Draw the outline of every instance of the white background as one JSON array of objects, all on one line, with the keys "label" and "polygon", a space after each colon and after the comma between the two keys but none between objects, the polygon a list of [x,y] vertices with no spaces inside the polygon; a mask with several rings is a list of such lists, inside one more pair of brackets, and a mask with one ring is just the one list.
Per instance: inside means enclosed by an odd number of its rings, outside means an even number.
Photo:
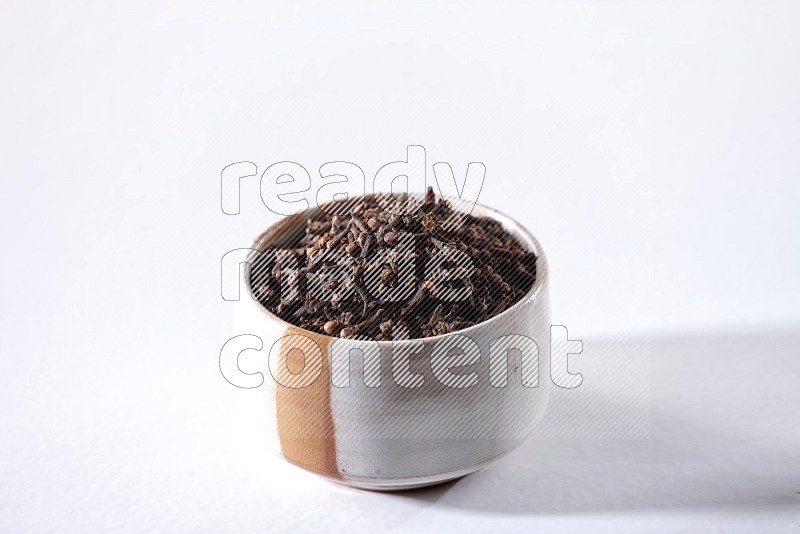
[{"label": "white background", "polygon": [[[481,531],[703,529],[797,531],[800,482],[798,420],[800,273],[800,7],[791,2],[378,2],[301,3],[121,2],[53,3],[10,1],[0,6],[0,128],[5,172],[0,193],[3,291],[0,384],[0,531],[221,531],[346,531],[369,526],[416,531],[473,528]],[[260,203],[257,177],[242,183],[242,215],[228,217],[220,212],[220,170],[230,163],[249,159],[260,169],[283,159],[302,163],[314,178],[323,162],[342,160],[358,163],[370,179],[381,165],[404,158],[407,144],[424,145],[430,165],[446,160],[462,178],[468,162],[483,161],[488,171],[479,202],[496,207],[527,225],[542,241],[551,264],[554,322],[566,325],[591,357],[592,341],[614,336],[651,339],[651,438],[644,440],[536,440],[494,467],[449,486],[399,496],[368,494],[331,487],[243,443],[230,419],[235,393],[219,374],[216,357],[230,333],[230,306],[219,298],[219,258],[228,250],[242,246],[276,218]]]}]

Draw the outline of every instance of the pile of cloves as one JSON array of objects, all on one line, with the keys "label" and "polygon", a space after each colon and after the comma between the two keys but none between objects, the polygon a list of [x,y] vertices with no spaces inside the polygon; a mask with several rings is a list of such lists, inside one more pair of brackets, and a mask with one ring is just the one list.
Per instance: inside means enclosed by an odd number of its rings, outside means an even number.
[{"label": "pile of cloves", "polygon": [[321,211],[306,221],[305,234],[287,249],[290,256],[263,255],[251,268],[251,284],[255,296],[268,310],[290,323],[308,330],[337,337],[388,340],[423,338],[458,331],[491,318],[518,302],[532,287],[536,278],[536,255],[525,248],[495,220],[475,217],[455,211],[448,201],[436,198],[430,186],[422,199],[405,195],[364,197],[345,213],[331,215]]}]

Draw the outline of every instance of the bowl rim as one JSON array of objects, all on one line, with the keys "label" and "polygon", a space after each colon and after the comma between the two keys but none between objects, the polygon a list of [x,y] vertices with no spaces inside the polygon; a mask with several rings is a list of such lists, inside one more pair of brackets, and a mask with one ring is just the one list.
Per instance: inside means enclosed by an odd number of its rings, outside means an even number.
[{"label": "bowl rim", "polygon": [[[457,335],[468,335],[490,326],[503,317],[515,312],[519,308],[540,299],[549,279],[549,270],[546,256],[538,239],[523,225],[513,218],[495,208],[476,202],[469,214],[476,217],[488,217],[501,223],[505,229],[521,240],[526,247],[536,254],[536,279],[533,285],[523,297],[513,305],[487,320],[463,329],[435,336],[397,340],[383,340],[352,338],[342,338],[308,330],[287,321],[272,313],[253,295],[249,273],[250,269],[239,269],[240,288],[244,288],[246,295],[240,295],[239,302],[248,297],[259,311],[269,319],[278,323],[298,334],[306,334],[315,338],[327,338],[331,340],[348,341],[355,345],[376,342],[381,346],[393,346],[404,343],[429,342],[434,343],[440,339]],[[245,261],[249,262],[254,251],[263,251],[279,224],[286,224],[290,227],[295,226],[286,222],[292,219],[298,222],[307,220],[312,210],[321,210],[321,206],[331,205],[337,201],[332,201],[308,208],[304,211],[287,216],[272,224],[257,236],[245,257]],[[469,203],[463,199],[441,196],[440,198],[448,201],[454,206]],[[345,202],[355,202],[362,198],[370,198],[373,194],[355,196]]]}]

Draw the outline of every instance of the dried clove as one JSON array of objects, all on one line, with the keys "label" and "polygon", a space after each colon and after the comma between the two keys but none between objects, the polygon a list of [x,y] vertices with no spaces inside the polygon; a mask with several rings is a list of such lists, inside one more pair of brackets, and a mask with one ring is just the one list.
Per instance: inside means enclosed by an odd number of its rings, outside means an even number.
[{"label": "dried clove", "polygon": [[[349,338],[357,335],[385,341],[442,335],[467,328],[497,315],[523,298],[536,281],[536,255],[528,250],[496,220],[465,216],[458,227],[452,226],[453,212],[448,200],[438,198],[430,186],[422,199],[404,194],[395,197],[364,197],[347,213],[316,215],[306,221],[304,232],[296,241],[285,243],[284,248],[295,257],[298,268],[292,269],[288,261],[254,265],[251,271],[255,297],[271,312],[296,325],[321,334]],[[306,274],[325,270],[327,301],[312,292]],[[383,300],[384,296],[370,295],[370,288],[376,287],[389,291],[404,291],[405,299]],[[428,278],[426,268],[433,257],[449,275],[443,278]],[[439,255],[450,252],[465,254],[473,265],[459,265]],[[460,292],[465,297],[455,302],[441,300],[441,296]],[[295,300],[287,300],[282,292],[287,286],[294,289]],[[373,285],[364,278],[368,275],[377,277]],[[336,269],[337,264],[346,265],[345,269]]]}]

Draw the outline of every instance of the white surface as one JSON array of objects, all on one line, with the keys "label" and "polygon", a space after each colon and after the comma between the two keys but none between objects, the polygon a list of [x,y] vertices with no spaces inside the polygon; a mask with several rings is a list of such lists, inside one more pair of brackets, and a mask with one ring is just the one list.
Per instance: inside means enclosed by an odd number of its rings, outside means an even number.
[{"label": "white surface", "polygon": [[[132,362],[95,362],[90,383],[81,382],[52,365],[39,370],[33,383],[17,382],[3,386],[2,401],[10,409],[3,426],[14,431],[0,446],[4,460],[1,532],[86,531],[178,531],[359,532],[393,529],[398,532],[527,532],[556,529],[567,532],[718,531],[731,532],[797,532],[800,518],[800,462],[796,461],[800,435],[795,408],[800,402],[800,334],[655,338],[652,342],[650,437],[637,439],[534,439],[486,470],[441,487],[392,495],[349,490],[324,481],[265,454],[231,419],[238,391],[223,382],[211,366],[177,364],[191,359],[180,353],[147,370]],[[594,406],[618,403],[616,391],[593,391],[589,394]],[[607,351],[586,352],[600,361],[615,356]]]},{"label": "white surface", "polygon": [[[0,191],[3,296],[0,377],[0,531],[299,530],[336,532],[365,523],[419,532],[431,526],[530,531],[532,526],[589,531],[691,530],[792,531],[798,530],[797,332],[800,327],[800,158],[800,69],[799,6],[791,2],[659,2],[437,3],[239,4],[187,2],[48,4],[13,0],[0,6],[0,58],[5,76],[0,92],[4,177]],[[219,298],[219,261],[224,252],[244,245],[275,218],[259,202],[257,180],[244,181],[241,216],[224,216],[219,209],[219,172],[230,163],[250,159],[261,172],[274,161],[294,160],[314,174],[324,161],[353,160],[371,177],[382,164],[403,158],[406,144],[425,145],[429,163],[448,161],[459,176],[471,160],[485,163],[488,175],[480,199],[522,221],[541,239],[551,262],[554,321],[568,326],[573,339],[584,339],[585,359],[611,334],[652,335],[650,439],[536,440],[491,469],[442,489],[400,496],[362,494],[332,487],[259,454],[232,422],[233,391],[216,368],[219,349],[230,334],[230,306]],[[722,343],[714,332],[738,332],[734,341]]]}]

